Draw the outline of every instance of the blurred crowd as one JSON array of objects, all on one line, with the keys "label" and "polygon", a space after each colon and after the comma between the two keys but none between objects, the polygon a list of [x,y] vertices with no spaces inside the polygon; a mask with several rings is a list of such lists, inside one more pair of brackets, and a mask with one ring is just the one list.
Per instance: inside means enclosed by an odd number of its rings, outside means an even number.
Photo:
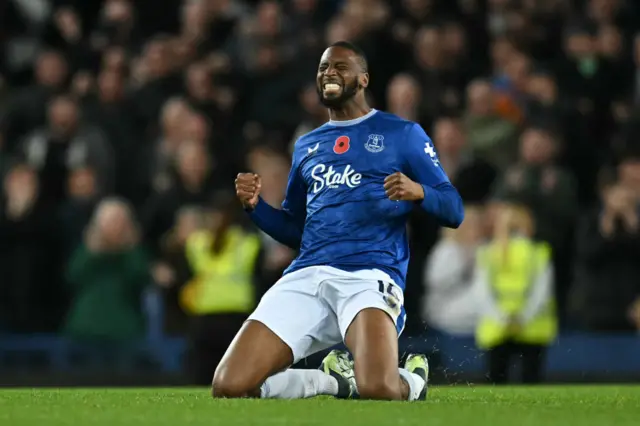
[{"label": "blurred crowd", "polygon": [[[410,222],[412,259],[407,287],[409,330],[424,330],[424,324],[451,334],[473,334],[484,314],[478,282],[479,247],[515,236],[549,244],[553,279],[543,286],[563,327],[600,332],[639,331],[640,323],[640,4],[632,0],[83,0],[10,0],[0,3],[0,171],[3,183],[0,204],[0,330],[16,333],[59,332],[76,339],[130,341],[145,334],[144,292],[151,287],[163,293],[166,334],[194,333],[195,342],[207,346],[211,334],[228,327],[230,335],[261,295],[278,277],[296,254],[252,228],[231,198],[235,173],[251,170],[262,175],[264,200],[277,207],[284,198],[291,148],[297,137],[327,121],[327,111],[319,104],[314,81],[318,60],[327,43],[348,39],[362,47],[368,56],[372,76],[369,94],[372,106],[420,123],[434,140],[442,165],[468,205],[466,223],[457,231],[442,233],[431,219],[416,211]],[[222,282],[251,283],[252,288],[222,307],[220,288],[212,291],[209,306],[197,306],[198,292]],[[222,316],[225,323],[193,325],[193,317]]]}]

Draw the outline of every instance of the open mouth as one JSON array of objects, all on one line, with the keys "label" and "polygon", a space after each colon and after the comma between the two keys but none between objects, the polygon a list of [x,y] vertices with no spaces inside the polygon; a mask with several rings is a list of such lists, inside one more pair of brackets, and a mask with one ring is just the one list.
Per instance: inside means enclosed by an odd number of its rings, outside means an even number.
[{"label": "open mouth", "polygon": [[323,93],[326,95],[338,94],[341,92],[342,88],[341,84],[335,83],[325,83],[323,86]]}]

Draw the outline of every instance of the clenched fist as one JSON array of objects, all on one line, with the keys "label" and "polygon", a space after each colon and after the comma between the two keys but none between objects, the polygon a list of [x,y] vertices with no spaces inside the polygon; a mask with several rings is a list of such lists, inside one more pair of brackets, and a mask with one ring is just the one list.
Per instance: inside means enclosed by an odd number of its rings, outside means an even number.
[{"label": "clenched fist", "polygon": [[262,182],[259,175],[251,173],[239,173],[235,181],[236,194],[245,209],[254,209],[258,202]]},{"label": "clenched fist", "polygon": [[384,183],[384,188],[389,199],[393,201],[415,201],[424,199],[425,194],[422,185],[413,181],[401,172],[397,172],[386,177]]}]

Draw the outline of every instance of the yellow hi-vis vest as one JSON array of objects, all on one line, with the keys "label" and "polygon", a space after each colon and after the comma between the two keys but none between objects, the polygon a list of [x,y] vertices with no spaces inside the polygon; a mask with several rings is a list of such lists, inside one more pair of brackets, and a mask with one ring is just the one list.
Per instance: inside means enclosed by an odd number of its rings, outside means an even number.
[{"label": "yellow hi-vis vest", "polygon": [[244,231],[238,227],[233,227],[227,231],[225,243],[220,253],[214,254],[211,250],[214,237],[209,231],[200,231],[193,234],[187,239],[186,248],[186,257],[195,277],[183,289],[180,296],[181,305],[186,312],[196,315],[231,313],[248,313],[253,309],[255,301],[255,293],[253,279],[255,265],[260,247],[260,241],[258,236]]},{"label": "yellow hi-vis vest", "polygon": [[[515,238],[510,240],[506,248],[497,244],[492,244],[480,249],[477,260],[481,270],[488,271],[489,284],[499,309],[507,316],[516,315],[524,310],[528,300],[530,288],[539,274],[548,267],[551,261],[551,250],[548,244],[535,242],[522,238]],[[510,335],[507,325],[502,323],[491,317],[481,317],[476,330],[476,343],[480,349],[488,349],[504,343],[508,339],[522,343],[545,345],[551,343],[557,335],[557,321],[554,298],[551,296],[545,303],[544,308],[526,324],[521,324],[522,328],[514,335]]]}]

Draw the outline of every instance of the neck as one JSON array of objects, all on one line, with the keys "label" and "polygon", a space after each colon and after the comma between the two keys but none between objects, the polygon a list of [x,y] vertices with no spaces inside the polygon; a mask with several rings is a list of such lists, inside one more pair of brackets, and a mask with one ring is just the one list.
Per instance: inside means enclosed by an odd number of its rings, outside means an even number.
[{"label": "neck", "polygon": [[330,120],[335,121],[346,121],[356,119],[361,117],[369,113],[372,109],[366,102],[363,98],[360,100],[355,100],[352,102],[347,102],[345,105],[338,109],[329,109],[329,114]]}]

